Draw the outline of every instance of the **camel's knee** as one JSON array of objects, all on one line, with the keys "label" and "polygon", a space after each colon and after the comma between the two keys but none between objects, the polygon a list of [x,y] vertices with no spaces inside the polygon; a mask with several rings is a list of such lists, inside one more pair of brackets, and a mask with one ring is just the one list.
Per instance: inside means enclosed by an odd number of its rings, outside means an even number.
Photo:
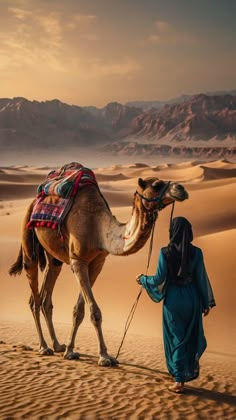
[{"label": "camel's knee", "polygon": [[80,294],[77,302],[73,309],[73,319],[74,323],[78,325],[83,321],[85,313],[85,304],[84,299],[82,295],[83,294]]},{"label": "camel's knee", "polygon": [[47,300],[48,299],[43,299],[41,303],[42,313],[43,311],[44,316],[46,316],[50,314],[52,314],[53,310],[53,306],[52,302]]},{"label": "camel's knee", "polygon": [[72,272],[76,274],[86,271],[87,273],[88,266],[87,262],[81,259],[78,259],[70,258],[70,264]]},{"label": "camel's knee", "polygon": [[79,264],[78,260],[72,259],[71,258],[70,263],[71,269],[73,273],[76,273],[77,272],[79,268]]},{"label": "camel's knee", "polygon": [[32,295],[29,300],[29,305],[32,313],[34,314],[39,313],[40,309],[40,304],[39,300],[37,303],[33,297]]},{"label": "camel's knee", "polygon": [[95,305],[91,305],[90,310],[90,316],[91,322],[95,325],[96,325],[100,324],[102,320],[102,316],[101,311],[99,307]]},{"label": "camel's knee", "polygon": [[74,309],[73,310],[73,319],[75,323],[81,323],[83,321],[85,314],[85,312],[84,303],[79,304],[81,305],[75,305]]}]

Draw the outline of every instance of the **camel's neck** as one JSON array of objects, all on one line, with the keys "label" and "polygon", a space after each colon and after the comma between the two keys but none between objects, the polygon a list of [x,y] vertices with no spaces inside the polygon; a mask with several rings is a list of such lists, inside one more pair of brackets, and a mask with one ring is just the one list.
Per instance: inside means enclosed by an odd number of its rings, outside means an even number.
[{"label": "camel's neck", "polygon": [[131,217],[128,223],[122,224],[117,221],[115,217],[112,217],[108,231],[106,232],[104,240],[105,240],[104,248],[110,253],[114,255],[129,255],[136,252],[143,247],[150,235],[151,229],[153,224],[152,221],[148,220],[147,216],[139,206],[139,199],[135,197],[134,205]]}]

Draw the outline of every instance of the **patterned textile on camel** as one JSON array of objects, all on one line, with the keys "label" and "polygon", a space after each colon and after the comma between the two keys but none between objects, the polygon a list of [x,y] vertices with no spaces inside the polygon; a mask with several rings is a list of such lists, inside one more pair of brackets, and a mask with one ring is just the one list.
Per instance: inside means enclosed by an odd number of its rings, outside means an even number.
[{"label": "patterned textile on camel", "polygon": [[74,196],[76,195],[79,189],[84,187],[84,186],[93,184],[97,185],[96,179],[94,173],[89,169],[76,162],[64,165],[62,168],[50,172],[47,176],[45,181],[38,187],[37,192],[36,202],[33,208],[30,220],[27,225],[27,228],[42,227],[49,227],[53,229],[59,228],[69,211],[72,205]]}]

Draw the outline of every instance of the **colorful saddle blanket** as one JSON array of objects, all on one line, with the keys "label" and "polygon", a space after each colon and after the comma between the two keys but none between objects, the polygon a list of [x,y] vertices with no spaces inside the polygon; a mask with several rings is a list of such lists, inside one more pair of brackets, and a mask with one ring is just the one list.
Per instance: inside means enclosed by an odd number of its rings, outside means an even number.
[{"label": "colorful saddle blanket", "polygon": [[36,203],[34,205],[30,220],[27,225],[27,228],[42,227],[49,227],[53,229],[58,228],[65,218],[72,206],[73,200],[79,189],[87,185],[97,185],[96,179],[93,171],[73,161],[72,163],[65,165],[61,168],[50,172],[47,176],[45,181],[38,187]]}]

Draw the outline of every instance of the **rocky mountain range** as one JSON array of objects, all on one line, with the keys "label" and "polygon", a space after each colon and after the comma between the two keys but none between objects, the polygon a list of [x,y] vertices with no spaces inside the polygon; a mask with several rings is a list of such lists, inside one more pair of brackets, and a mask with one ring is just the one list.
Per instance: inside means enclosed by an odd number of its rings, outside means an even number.
[{"label": "rocky mountain range", "polygon": [[[185,94],[176,98],[165,101],[135,101],[131,101],[126,103],[127,106],[132,106],[136,107],[141,108],[145,111],[147,111],[153,108],[160,109],[164,106],[167,105],[171,105],[171,104],[187,102],[188,101],[196,95]],[[235,96],[236,94],[236,88],[235,90],[227,91],[220,91],[210,92],[204,93],[208,96],[215,96],[230,95]]]},{"label": "rocky mountain range", "polygon": [[[115,102],[107,104],[104,108],[88,107],[83,107],[65,104],[58,100],[54,100],[42,102],[28,100],[24,98],[0,99],[0,150],[7,150],[35,148],[66,147],[84,147],[101,148],[112,153],[152,153],[173,154],[190,153],[191,149],[193,157],[197,154],[210,156],[214,148],[220,153],[227,157],[236,154],[236,95],[227,94],[215,95],[198,94],[183,101],[163,105],[160,109],[152,108],[146,111],[140,107],[120,104]],[[216,141],[214,147],[208,144],[210,139]],[[199,150],[199,140],[202,144]]]},{"label": "rocky mountain range", "polygon": [[229,136],[236,137],[236,96],[227,95],[219,96],[209,96],[200,94],[183,103],[170,105],[166,105],[160,110],[152,109],[139,115],[133,119],[132,124],[133,131],[136,135],[151,139],[152,141],[164,138],[171,140],[181,141],[196,140],[208,140],[214,137],[222,140]]}]

